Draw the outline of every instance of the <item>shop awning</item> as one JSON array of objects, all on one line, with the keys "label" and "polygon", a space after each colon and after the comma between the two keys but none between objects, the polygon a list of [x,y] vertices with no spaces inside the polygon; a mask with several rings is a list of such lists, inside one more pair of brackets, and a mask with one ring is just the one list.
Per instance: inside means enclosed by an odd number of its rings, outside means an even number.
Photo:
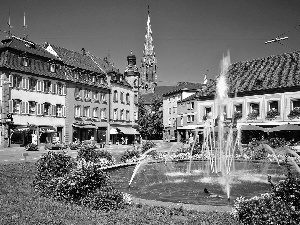
[{"label": "shop awning", "polygon": [[71,126],[83,129],[96,129],[96,126],[94,125],[88,124],[90,125],[82,125],[74,124]]},{"label": "shop awning", "polygon": [[200,125],[186,125],[188,126],[177,127],[177,129],[181,129],[190,130],[200,129],[204,127]]},{"label": "shop awning", "polygon": [[111,128],[110,130],[110,134],[118,134],[118,132],[116,128]]},{"label": "shop awning", "polygon": [[139,134],[139,132],[135,129],[131,127],[118,127],[121,131],[122,133],[127,134],[134,135],[135,134]]}]

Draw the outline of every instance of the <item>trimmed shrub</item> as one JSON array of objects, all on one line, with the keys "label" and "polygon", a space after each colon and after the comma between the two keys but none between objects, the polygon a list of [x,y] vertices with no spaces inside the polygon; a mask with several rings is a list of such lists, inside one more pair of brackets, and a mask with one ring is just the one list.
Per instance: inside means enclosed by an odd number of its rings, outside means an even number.
[{"label": "trimmed shrub", "polygon": [[135,149],[127,149],[122,155],[120,159],[120,161],[124,163],[129,162],[127,161],[133,158],[138,158],[140,157],[140,153],[137,149],[133,148]]},{"label": "trimmed shrub", "polygon": [[31,143],[27,145],[26,144],[25,149],[27,151],[38,151],[39,150],[37,145],[33,143]]}]

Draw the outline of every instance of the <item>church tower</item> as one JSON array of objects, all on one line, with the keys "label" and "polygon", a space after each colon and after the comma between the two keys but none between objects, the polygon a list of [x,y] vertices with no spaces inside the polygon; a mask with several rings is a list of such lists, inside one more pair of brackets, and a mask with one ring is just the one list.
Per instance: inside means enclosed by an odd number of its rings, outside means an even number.
[{"label": "church tower", "polygon": [[138,89],[139,87],[139,81],[140,73],[138,72],[138,68],[136,65],[136,57],[137,56],[133,55],[132,50],[131,53],[128,57],[127,55],[127,65],[124,73],[126,81],[135,89]]},{"label": "church tower", "polygon": [[141,62],[141,68],[140,89],[140,93],[143,94],[154,93],[154,89],[157,85],[157,77],[156,73],[157,69],[157,62],[154,50],[153,40],[151,27],[150,20],[149,5],[148,7],[148,17],[146,31],[144,45],[143,56]]}]

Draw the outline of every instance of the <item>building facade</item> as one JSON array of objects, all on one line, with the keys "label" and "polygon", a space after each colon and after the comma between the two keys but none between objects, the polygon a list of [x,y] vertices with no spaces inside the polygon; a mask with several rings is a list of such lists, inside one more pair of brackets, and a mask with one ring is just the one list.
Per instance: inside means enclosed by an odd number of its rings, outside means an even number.
[{"label": "building facade", "polygon": [[[0,65],[0,70],[1,80],[0,84],[1,102],[1,132],[0,147],[7,147],[13,144],[24,145],[32,142],[38,144],[52,141],[52,134],[56,133],[60,141],[64,141],[66,106],[66,84],[62,61],[58,59],[46,51],[40,46],[27,40],[13,36],[9,38],[1,41],[0,50],[1,54]],[[9,120],[11,116],[13,121]]]},{"label": "building facade", "polygon": [[[279,55],[266,57],[261,59],[256,59],[249,61],[235,63],[231,65],[227,74],[227,81],[229,98],[223,102],[224,110],[223,114],[228,121],[237,121],[237,126],[242,126],[250,124],[268,128],[283,124],[300,124],[300,52],[293,52]],[[199,129],[203,128],[205,122],[210,121],[213,126],[218,115],[217,103],[215,99],[216,82],[209,82],[206,89],[199,92],[183,100],[178,103],[178,124],[181,120],[180,114],[185,114],[186,110],[184,108],[193,102],[194,105],[197,110],[197,115],[192,125]],[[187,125],[183,115],[183,126]]]},{"label": "building facade", "polygon": [[[193,122],[196,114],[195,106],[191,103],[188,107],[184,107],[180,105],[178,110],[177,102],[182,100],[194,94],[202,88],[202,84],[184,82],[180,82],[179,84],[172,89],[163,95],[163,115],[164,133],[163,137],[165,141],[173,141],[177,140],[179,134],[179,130],[185,129],[188,124]],[[179,115],[182,119],[178,120]],[[184,109],[190,109],[187,111]],[[188,118],[188,123],[187,121]]]}]

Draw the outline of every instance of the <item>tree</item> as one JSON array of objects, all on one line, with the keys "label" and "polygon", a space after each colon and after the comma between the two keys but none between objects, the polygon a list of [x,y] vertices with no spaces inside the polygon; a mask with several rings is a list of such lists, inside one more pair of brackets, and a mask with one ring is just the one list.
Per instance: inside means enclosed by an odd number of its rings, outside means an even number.
[{"label": "tree", "polygon": [[151,100],[151,101],[150,105],[147,105],[142,97],[139,98],[138,107],[138,114],[139,112],[138,121],[139,129],[140,133],[144,139],[161,139],[163,134],[163,111],[162,106],[163,104],[162,97],[157,95],[154,95]]}]

